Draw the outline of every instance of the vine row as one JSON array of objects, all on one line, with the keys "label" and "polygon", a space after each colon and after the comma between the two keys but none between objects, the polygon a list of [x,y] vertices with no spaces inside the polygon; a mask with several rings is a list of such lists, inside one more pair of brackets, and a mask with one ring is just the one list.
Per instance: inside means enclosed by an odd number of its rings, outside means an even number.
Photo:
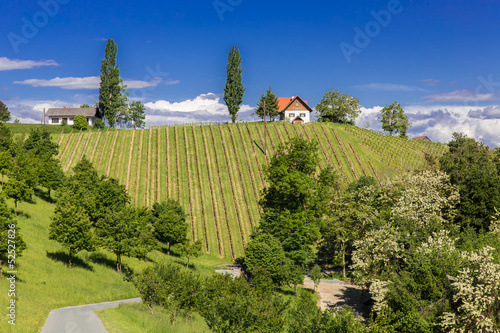
[{"label": "vine row", "polygon": [[210,155],[208,152],[206,141],[203,128],[205,126],[201,126],[201,134],[203,146],[204,151],[207,158],[207,168],[208,180],[210,191],[212,203],[214,217],[214,221],[216,229],[216,233],[218,244],[218,248],[219,256],[223,256],[222,240],[221,239],[219,229],[218,221],[216,212],[217,208],[215,197],[213,190],[211,172],[211,166]]},{"label": "vine row", "polygon": [[[242,172],[239,161],[235,143],[234,141],[233,134],[232,130],[230,125],[228,125],[228,129],[232,144],[235,155],[234,158],[236,161],[237,168],[240,180],[241,187],[246,206],[250,224],[252,230],[253,226],[253,220],[252,216],[248,202],[248,198],[245,187]],[[249,170],[249,176],[251,180],[252,186],[254,189],[253,179],[248,161],[248,160],[245,153],[245,158],[248,170]]]},{"label": "vine row", "polygon": [[75,154],[80,142],[81,138],[83,134],[82,130],[81,130],[77,139],[76,143],[68,160],[68,161],[65,166],[63,171],[66,172],[68,169],[69,171],[70,166]]},{"label": "vine row", "polygon": [[352,164],[344,148],[342,143],[339,138],[335,130],[335,129],[332,128],[332,130],[336,138],[343,153],[353,173],[356,180],[358,180],[358,177]]},{"label": "vine row", "polygon": [[205,215],[203,197],[203,192],[201,182],[201,178],[200,173],[201,175],[200,165],[198,157],[197,144],[196,142],[195,131],[194,127],[192,127],[192,133],[196,165],[196,171],[198,184],[198,188],[200,196],[201,208],[201,212],[203,225],[204,235],[206,242],[206,252],[209,253],[209,246],[207,230],[206,216]]},{"label": "vine row", "polygon": [[137,131],[133,130],[132,133],[131,144],[130,142],[129,156],[127,169],[126,188],[128,191],[129,187],[130,175],[131,167],[131,163],[133,154],[133,150],[135,133]]},{"label": "vine row", "polygon": [[[225,160],[229,178],[230,188],[232,193],[235,210],[241,238],[243,246],[244,249],[245,247],[244,234],[243,229],[241,223],[241,219],[240,212],[238,208],[238,203],[234,188],[234,181],[232,176],[231,175],[232,173],[230,169],[230,165],[228,160],[225,142],[224,141],[226,140],[223,140],[223,136],[220,124],[218,124],[218,127],[221,139],[222,146]],[[247,203],[245,199],[246,205]]]},{"label": "vine row", "polygon": [[192,233],[192,240],[196,242],[196,238],[194,224],[194,215],[193,213],[192,202],[191,185],[192,183],[189,176],[190,172],[189,167],[190,165],[188,156],[187,145],[186,127],[183,127],[184,147],[184,151],[186,159],[186,174],[188,193],[188,200],[190,212],[191,227]]},{"label": "vine row", "polygon": [[352,142],[348,142],[350,148],[352,152],[353,152],[356,159],[365,177],[366,175],[367,177],[367,174],[361,163],[361,162],[352,144],[350,143]]},{"label": "vine row", "polygon": [[226,221],[230,243],[231,251],[233,259],[235,259],[235,253],[233,244],[231,231],[230,229],[228,216],[227,209],[225,201],[224,193],[220,174],[219,165],[217,154],[217,150],[215,145],[215,141],[212,128],[212,125],[208,125],[211,133],[212,142],[214,149],[215,154],[214,154],[216,162],[216,167],[218,175],[219,182],[221,190],[221,194]]}]

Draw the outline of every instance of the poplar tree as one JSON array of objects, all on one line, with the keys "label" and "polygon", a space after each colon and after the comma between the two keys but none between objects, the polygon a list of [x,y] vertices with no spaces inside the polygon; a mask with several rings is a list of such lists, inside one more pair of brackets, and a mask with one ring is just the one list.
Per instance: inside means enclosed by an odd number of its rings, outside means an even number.
[{"label": "poplar tree", "polygon": [[224,100],[226,104],[233,123],[235,122],[240,106],[243,101],[243,97],[245,90],[242,84],[242,75],[241,58],[239,52],[238,46],[236,45],[231,48],[228,57],[227,72],[227,76],[226,85],[224,89]]},{"label": "poplar tree", "polygon": [[113,39],[109,39],[105,48],[105,56],[101,63],[100,85],[99,94],[99,118],[105,117],[107,120],[110,127],[113,127],[116,121],[117,114],[120,108],[123,107],[124,101],[124,96],[126,97],[123,93],[125,86],[123,86],[118,65],[116,64],[117,46]]}]

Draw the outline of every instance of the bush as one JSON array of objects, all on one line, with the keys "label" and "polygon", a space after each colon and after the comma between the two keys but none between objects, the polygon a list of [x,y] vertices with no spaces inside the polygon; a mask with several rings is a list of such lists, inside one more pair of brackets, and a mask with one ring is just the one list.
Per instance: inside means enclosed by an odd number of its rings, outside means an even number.
[{"label": "bush", "polygon": [[81,115],[77,115],[76,117],[75,115],[74,121],[73,128],[79,130],[84,129],[82,130],[86,130],[88,126],[87,118],[85,116]]},{"label": "bush", "polygon": [[96,118],[94,123],[94,127],[98,129],[101,129],[105,127],[104,121],[100,118]]},{"label": "bush", "polygon": [[67,124],[67,120],[66,119],[62,119],[61,124],[61,126],[66,126]]}]

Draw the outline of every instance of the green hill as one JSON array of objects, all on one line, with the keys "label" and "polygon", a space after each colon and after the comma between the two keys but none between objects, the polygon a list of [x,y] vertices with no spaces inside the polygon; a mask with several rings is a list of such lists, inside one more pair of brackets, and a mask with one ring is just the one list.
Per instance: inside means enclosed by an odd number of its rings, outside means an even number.
[{"label": "green hill", "polygon": [[[260,216],[258,202],[264,183],[263,169],[268,161],[264,153],[264,123],[253,123],[169,126],[138,130],[110,130],[53,134],[53,139],[60,144],[59,158],[65,172],[71,172],[73,166],[85,155],[90,159],[99,172],[118,179],[128,190],[135,205],[151,206],[154,202],[172,198],[180,201],[189,215],[191,239],[201,239],[207,253],[234,258],[242,256],[253,226],[258,223]],[[387,136],[349,125],[314,123],[303,125],[293,125],[282,122],[268,122],[267,127],[267,145],[268,157],[273,155],[277,146],[296,136],[319,141],[318,161],[321,169],[330,165],[336,169],[345,185],[364,175],[375,177],[379,182],[388,177],[422,167],[425,152],[438,157],[446,150],[444,145],[426,142],[415,142],[400,138]]]}]

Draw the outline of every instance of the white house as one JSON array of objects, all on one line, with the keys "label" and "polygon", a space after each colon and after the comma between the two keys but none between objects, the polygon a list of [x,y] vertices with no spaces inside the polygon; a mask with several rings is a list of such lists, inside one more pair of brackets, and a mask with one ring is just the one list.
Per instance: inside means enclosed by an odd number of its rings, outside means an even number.
[{"label": "white house", "polygon": [[308,107],[307,101],[302,100],[299,96],[294,96],[291,98],[278,98],[279,108],[279,112],[280,120],[287,120],[291,123],[299,124],[306,123],[310,122],[311,118],[311,113],[313,110],[309,105]]},{"label": "white house", "polygon": [[62,108],[49,108],[45,114],[49,119],[49,124],[53,124],[56,125],[60,124],[65,120],[67,125],[73,125],[74,116],[81,115],[86,116],[88,125],[93,126],[95,122],[96,116],[98,109],[96,108],[68,108],[64,107]]}]

